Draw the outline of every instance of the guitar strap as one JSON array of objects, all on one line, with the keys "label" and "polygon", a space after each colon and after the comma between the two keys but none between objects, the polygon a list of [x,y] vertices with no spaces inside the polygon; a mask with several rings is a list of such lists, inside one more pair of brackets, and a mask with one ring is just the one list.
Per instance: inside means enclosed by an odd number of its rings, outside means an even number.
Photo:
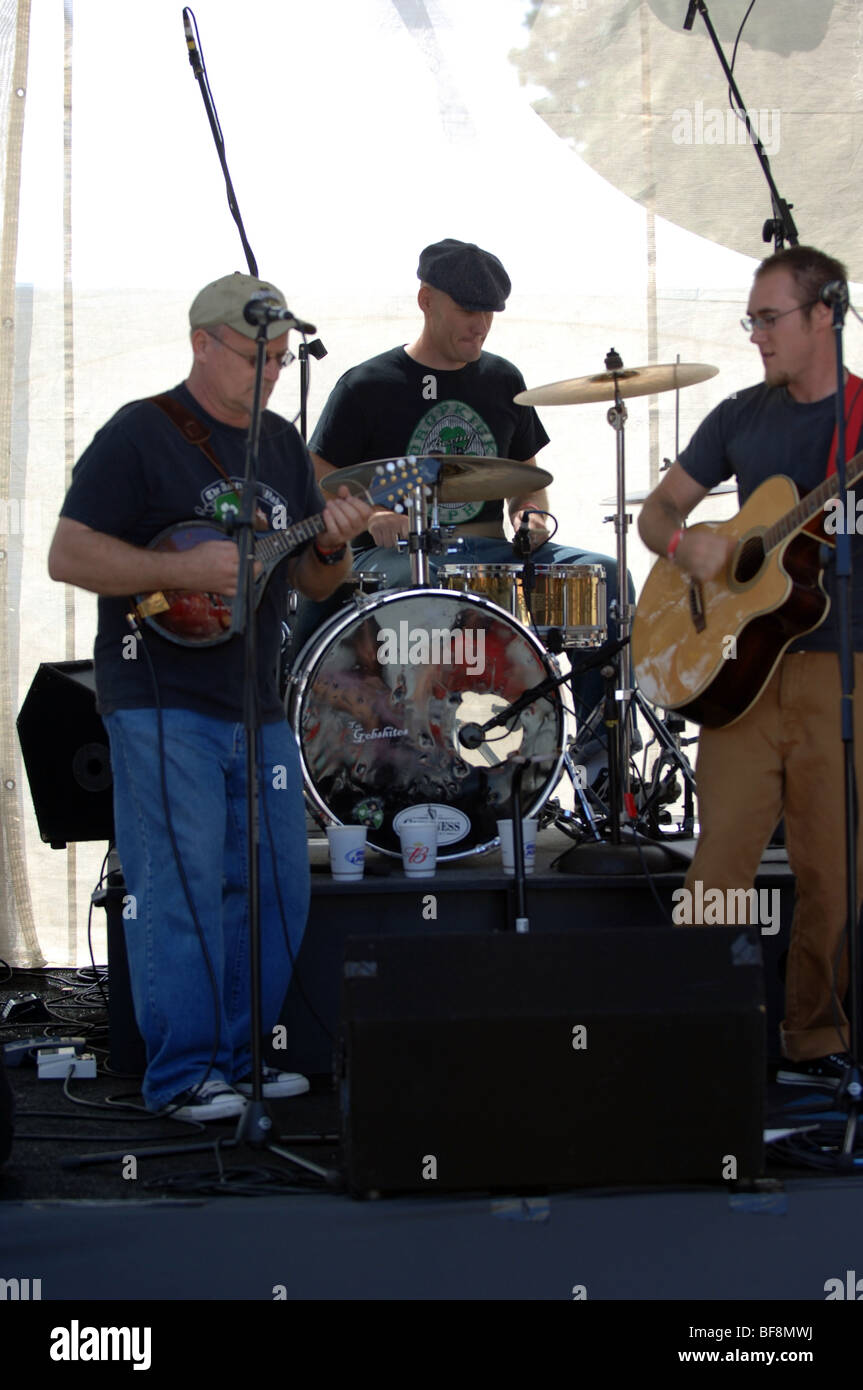
[{"label": "guitar strap", "polygon": [[200,448],[210,462],[233,489],[235,485],[222,466],[209,443],[210,432],[200,419],[183,404],[167,393],[146,398],[161,409],[175,425],[187,441]]},{"label": "guitar strap", "polygon": [[[849,372],[845,387],[844,408],[846,424],[846,453],[849,458],[854,456],[858,449],[863,421],[863,380]],[[838,429],[834,428],[834,433],[825,477],[833,475],[836,471],[836,460],[838,448]]]}]

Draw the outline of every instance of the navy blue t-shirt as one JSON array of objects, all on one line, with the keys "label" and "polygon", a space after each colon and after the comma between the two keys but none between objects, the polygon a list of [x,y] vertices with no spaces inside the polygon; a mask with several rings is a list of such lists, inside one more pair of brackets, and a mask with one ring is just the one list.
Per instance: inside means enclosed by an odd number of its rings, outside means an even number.
[{"label": "navy blue t-shirt", "polygon": [[[77,463],[60,515],[142,548],[170,525],[193,520],[225,520],[236,510],[245,472],[246,430],[223,424],[204,411],[184,385],[169,391],[210,429],[210,446],[231,482],[221,476],[199,447],[188,442],[160,408],[146,399],[124,406],[100,429]],[[164,707],[181,707],[233,721],[243,719],[243,642],[237,635],[214,647],[177,646],[145,625],[144,636],[155,670],[160,702]],[[274,412],[265,411],[262,418],[257,509],[280,530],[324,509],[307,450],[292,425]],[[132,632],[126,618],[130,605],[126,598],[98,597],[98,632],[94,650],[98,709],[104,715],[123,708],[153,707],[154,695],[149,663],[142,652],[130,656],[134,644],[122,640]],[[275,722],[285,717],[278,691],[277,673],[282,621],[287,613],[288,565],[283,563],[273,571],[258,610],[258,695],[261,722]]]},{"label": "navy blue t-shirt", "polygon": [[[697,482],[709,489],[735,475],[741,506],[765,479],[781,473],[795,482],[801,495],[815,488],[825,477],[835,425],[835,394],[814,403],[797,403],[785,387],[772,387],[762,383],[729,396],[706,417],[679,458],[683,468]],[[823,554],[830,557],[824,573],[824,587],[832,602],[823,624],[792,644],[791,650],[838,651],[838,632],[835,595],[834,551],[823,548]],[[863,537],[854,534],[851,544],[852,564],[852,627],[855,650],[863,650]],[[847,451],[850,458],[857,446],[853,439],[847,438]]]},{"label": "navy blue t-shirt", "polygon": [[[377,459],[436,453],[509,458],[520,462],[531,458],[550,441],[534,408],[515,405],[513,397],[526,388],[523,377],[514,365],[502,357],[483,351],[477,361],[451,371],[436,370],[416,361],[400,345],[346,371],[332,389],[308,446],[334,467],[342,468]],[[502,501],[442,503],[439,516],[442,525],[458,525],[473,521],[502,521]],[[376,544],[367,532],[355,541],[355,549]]]}]

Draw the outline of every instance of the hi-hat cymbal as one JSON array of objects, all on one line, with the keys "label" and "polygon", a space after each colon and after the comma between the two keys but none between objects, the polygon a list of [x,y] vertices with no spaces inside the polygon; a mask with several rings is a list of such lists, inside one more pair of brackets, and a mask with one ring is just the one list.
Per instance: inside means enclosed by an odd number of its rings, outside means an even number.
[{"label": "hi-hat cymbal", "polygon": [[708,364],[676,363],[635,368],[626,368],[562,381],[520,392],[513,400],[520,405],[549,405],[602,402],[614,400],[616,383],[621,397],[653,394],[685,387],[708,379],[718,374],[719,368]]},{"label": "hi-hat cymbal", "polygon": [[[436,455],[420,456],[433,458],[442,464],[438,494],[440,502],[462,502],[487,501],[520,496],[547,487],[553,480],[553,475],[533,465],[503,458],[462,455]],[[340,487],[355,480],[364,490],[373,479],[378,468],[399,460],[382,459],[362,463],[351,467],[339,469],[325,476],[320,485],[325,493],[335,495]]]}]

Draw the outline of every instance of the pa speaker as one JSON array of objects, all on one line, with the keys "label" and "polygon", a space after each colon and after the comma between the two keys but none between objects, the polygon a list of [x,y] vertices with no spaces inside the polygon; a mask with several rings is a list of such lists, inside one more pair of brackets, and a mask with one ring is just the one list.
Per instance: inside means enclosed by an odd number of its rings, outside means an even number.
[{"label": "pa speaker", "polygon": [[111,765],[107,733],[97,711],[92,661],[41,663],[17,719],[18,734],[41,837],[57,849],[76,841],[113,840],[114,832]]},{"label": "pa speaker", "polygon": [[578,929],[566,934],[428,935],[348,938],[343,966],[342,1011],[338,1058],[344,1156],[348,1184],[355,1195],[407,1191],[532,1190],[552,1187],[697,1183],[720,1184],[762,1173],[766,1054],[761,952],[758,931],[740,928]]}]

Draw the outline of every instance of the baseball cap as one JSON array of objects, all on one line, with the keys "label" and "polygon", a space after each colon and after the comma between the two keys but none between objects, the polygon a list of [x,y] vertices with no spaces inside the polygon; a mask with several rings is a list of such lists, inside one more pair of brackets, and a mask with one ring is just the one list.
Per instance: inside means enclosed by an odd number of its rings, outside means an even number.
[{"label": "baseball cap", "polygon": [[499,312],[505,308],[505,302],[511,290],[511,282],[501,262],[497,257],[474,244],[448,238],[427,247],[421,252],[417,274],[420,280],[446,293],[463,308],[470,311]]},{"label": "baseball cap", "polygon": [[[224,324],[247,337],[253,339],[257,337],[257,326],[246,321],[243,315],[244,307],[254,295],[264,292],[271,297],[283,308],[287,307],[285,297],[279,289],[270,283],[246,274],[236,272],[220,278],[204,287],[194,299],[189,311],[190,325],[192,329]],[[283,322],[273,322],[267,326],[267,338],[271,339],[282,335],[288,330]]]}]

